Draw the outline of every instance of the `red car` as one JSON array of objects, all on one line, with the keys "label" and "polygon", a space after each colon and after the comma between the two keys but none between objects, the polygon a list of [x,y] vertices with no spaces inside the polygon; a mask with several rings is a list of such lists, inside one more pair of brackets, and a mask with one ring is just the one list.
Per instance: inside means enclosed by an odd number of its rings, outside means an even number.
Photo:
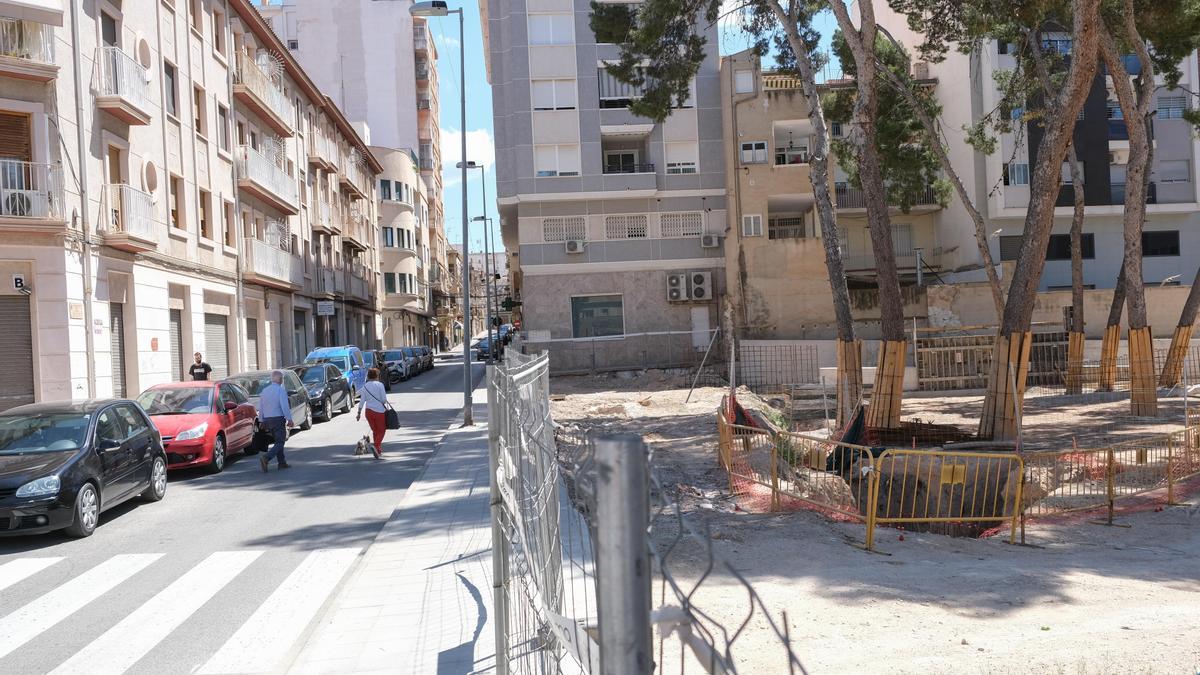
[{"label": "red car", "polygon": [[148,414],[160,433],[170,469],[205,466],[215,473],[223,470],[228,456],[247,450],[253,437],[256,421],[256,409],[249,401],[247,393],[236,385],[227,382],[199,381],[157,385],[146,390],[136,400]]}]

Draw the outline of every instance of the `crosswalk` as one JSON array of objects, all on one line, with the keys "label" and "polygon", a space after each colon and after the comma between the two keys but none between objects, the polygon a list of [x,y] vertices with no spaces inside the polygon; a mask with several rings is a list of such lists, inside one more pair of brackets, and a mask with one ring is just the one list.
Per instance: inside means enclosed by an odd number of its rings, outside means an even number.
[{"label": "crosswalk", "polygon": [[[5,602],[25,587],[39,589],[39,577],[55,569],[66,570],[65,557],[18,558],[0,564],[0,671],[5,671],[6,656],[21,660],[22,665],[36,662],[36,671],[61,675],[119,675],[128,671],[161,644],[169,643],[173,633],[225,591],[239,576],[265,558],[262,550],[214,551],[197,564],[183,567],[181,573],[139,606],[120,616],[104,611],[109,600],[129,590],[123,585],[138,583],[158,566],[168,565],[171,556],[157,553],[115,555],[73,575],[16,608]],[[247,617],[205,661],[175,664],[180,671],[202,675],[276,672],[286,665],[287,657],[360,555],[359,548],[320,549],[305,553],[291,572],[258,606],[246,606]],[[39,642],[56,643],[55,628],[86,612],[99,635],[59,663],[42,663],[38,655]],[[230,626],[239,625],[236,617],[230,617]]]}]

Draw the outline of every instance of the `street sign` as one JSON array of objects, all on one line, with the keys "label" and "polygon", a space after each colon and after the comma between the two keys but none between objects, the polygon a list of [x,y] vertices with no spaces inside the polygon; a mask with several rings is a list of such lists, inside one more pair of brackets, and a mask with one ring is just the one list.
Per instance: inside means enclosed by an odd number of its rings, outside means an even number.
[{"label": "street sign", "polygon": [[333,316],[335,313],[335,305],[334,301],[318,301],[316,311],[317,316]]}]

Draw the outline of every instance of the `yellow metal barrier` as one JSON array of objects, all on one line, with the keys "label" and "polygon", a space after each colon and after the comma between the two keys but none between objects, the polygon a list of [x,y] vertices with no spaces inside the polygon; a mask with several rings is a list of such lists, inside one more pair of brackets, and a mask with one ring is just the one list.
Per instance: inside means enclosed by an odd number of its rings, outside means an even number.
[{"label": "yellow metal barrier", "polygon": [[778,454],[777,473],[779,477],[778,491],[781,498],[796,500],[826,511],[865,522],[867,514],[870,491],[870,478],[875,470],[875,460],[869,447],[838,442],[793,432],[781,434],[777,438]]}]

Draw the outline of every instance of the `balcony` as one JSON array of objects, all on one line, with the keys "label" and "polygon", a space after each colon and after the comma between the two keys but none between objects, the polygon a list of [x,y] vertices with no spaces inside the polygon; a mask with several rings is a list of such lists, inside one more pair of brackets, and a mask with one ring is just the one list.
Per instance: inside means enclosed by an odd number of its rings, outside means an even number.
[{"label": "balcony", "polygon": [[53,26],[29,21],[0,17],[0,75],[39,82],[48,82],[57,78],[59,68],[54,62],[54,33]]},{"label": "balcony", "polygon": [[259,239],[245,237],[242,254],[242,270],[245,281],[286,291],[298,290],[303,284],[303,277],[298,260],[287,251]]},{"label": "balcony", "polygon": [[[922,267],[926,271],[941,269],[942,248],[938,247],[925,249],[909,248],[894,251],[896,266],[899,271],[907,270],[915,273],[918,255],[919,251]],[[850,250],[843,258],[843,264],[846,272],[874,272],[876,265],[874,253]]]},{"label": "balcony", "polygon": [[292,137],[291,121],[294,115],[291,102],[266,72],[246,52],[239,52],[233,92],[236,99],[247,107],[280,136]]},{"label": "balcony", "polygon": [[612,174],[636,174],[647,173],[651,174],[655,173],[655,165],[652,163],[634,163],[630,164],[606,164],[603,168],[603,173],[607,175]]},{"label": "balcony", "polygon": [[367,182],[367,173],[361,162],[352,157],[342,162],[343,169],[339,176],[341,186],[353,197],[359,199],[368,199],[370,191]]},{"label": "balcony", "polygon": [[294,215],[299,212],[299,205],[296,181],[265,155],[249,146],[239,146],[237,157],[238,187],[287,214]]},{"label": "balcony", "polygon": [[368,250],[372,244],[371,237],[374,231],[366,215],[361,208],[352,207],[348,210],[343,235],[344,242],[361,250]]},{"label": "balcony", "polygon": [[96,103],[99,108],[131,125],[148,125],[151,119],[152,103],[149,71],[130,55],[115,47],[104,47],[97,50],[99,81],[97,85]]},{"label": "balcony", "polygon": [[418,61],[415,67],[415,78],[418,83],[423,83],[428,82],[430,75],[430,69],[427,63]]},{"label": "balcony", "polygon": [[66,222],[62,169],[57,165],[0,159],[0,222],[8,229],[40,230],[61,228]]},{"label": "balcony", "polygon": [[329,297],[335,296],[339,292],[338,285],[336,282],[337,272],[331,268],[322,266],[318,266],[315,271],[314,278],[314,288],[317,295]]},{"label": "balcony", "polygon": [[336,234],[340,231],[337,222],[333,217],[333,210],[328,202],[318,202],[312,212],[311,222],[314,230],[330,234]]},{"label": "balcony", "polygon": [[356,263],[345,271],[346,287],[346,294],[349,299],[364,302],[370,300],[369,284],[366,278],[366,271],[365,267]]},{"label": "balcony", "polygon": [[[1126,197],[1126,183],[1113,183],[1111,186],[1111,198],[1110,203],[1113,205],[1124,205]],[[1157,196],[1157,184],[1152,182],[1148,184],[1146,204],[1154,204],[1158,203]],[[1074,203],[1072,196],[1071,206]]]},{"label": "balcony", "polygon": [[[865,197],[861,189],[851,187],[846,183],[835,183],[835,197],[837,208],[842,210],[865,209]],[[924,191],[913,203],[913,210],[922,212],[940,209],[940,204],[933,186],[927,186]],[[891,208],[896,209],[895,205],[889,204]]]},{"label": "balcony", "polygon": [[798,239],[805,239],[809,234],[804,218],[800,216],[786,217],[771,218],[768,223],[768,239],[773,240]]},{"label": "balcony", "polygon": [[314,129],[310,134],[308,144],[308,162],[328,172],[335,172],[338,167],[339,152],[336,143],[323,134]]},{"label": "balcony", "polygon": [[104,243],[109,246],[133,253],[152,251],[157,248],[157,243],[162,236],[165,225],[157,220],[152,196],[130,185],[122,184],[109,184],[104,187],[105,211],[108,215],[107,221],[101,224]]},{"label": "balcony", "polygon": [[413,34],[414,50],[418,52],[423,52],[428,51],[429,47],[428,29],[423,25],[418,25],[413,27]]}]

